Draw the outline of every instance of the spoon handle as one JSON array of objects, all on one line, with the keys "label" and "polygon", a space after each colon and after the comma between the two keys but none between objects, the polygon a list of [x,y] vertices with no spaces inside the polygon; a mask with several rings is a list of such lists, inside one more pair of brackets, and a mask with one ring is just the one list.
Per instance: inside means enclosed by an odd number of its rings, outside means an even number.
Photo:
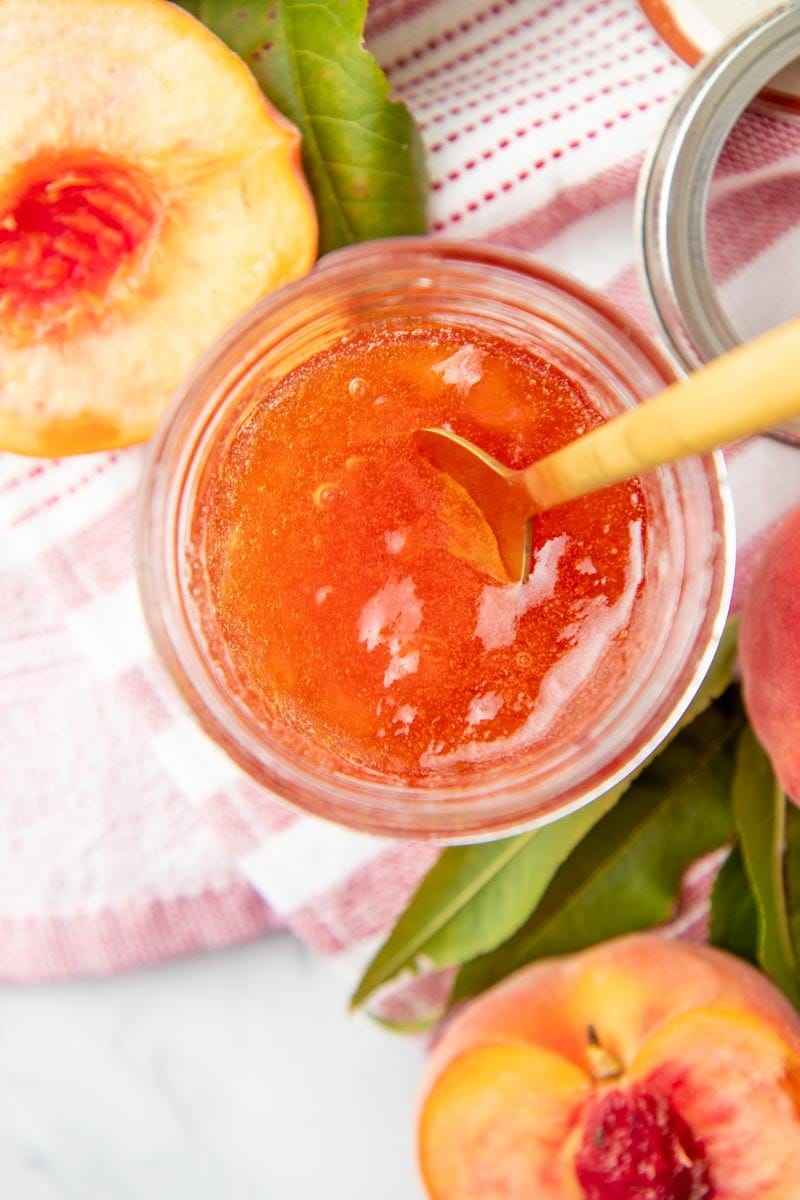
[{"label": "spoon handle", "polygon": [[686,378],[674,383],[646,403],[613,419],[527,468],[520,478],[537,512],[690,454],[704,452],[747,435],[760,432],[800,414],[800,318],[796,318],[718,358]]}]

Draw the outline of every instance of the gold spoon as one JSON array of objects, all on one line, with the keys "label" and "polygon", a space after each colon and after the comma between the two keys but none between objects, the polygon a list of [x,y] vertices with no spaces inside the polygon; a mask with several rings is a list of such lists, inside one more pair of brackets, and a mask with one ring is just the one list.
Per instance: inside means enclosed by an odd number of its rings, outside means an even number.
[{"label": "gold spoon", "polygon": [[770,428],[800,414],[800,317],[795,319],[723,355],[690,376],[675,383],[640,406],[614,418],[548,456],[519,471],[508,468],[470,442],[443,428],[419,429],[415,435],[419,447],[432,464],[450,476],[465,489],[482,512],[497,541],[500,557],[512,581],[525,581],[530,568],[532,519],[536,514],[642,472]]}]

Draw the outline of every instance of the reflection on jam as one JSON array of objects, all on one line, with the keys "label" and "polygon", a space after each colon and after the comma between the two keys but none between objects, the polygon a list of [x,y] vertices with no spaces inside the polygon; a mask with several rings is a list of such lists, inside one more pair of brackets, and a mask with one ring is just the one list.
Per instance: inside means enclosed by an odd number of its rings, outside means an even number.
[{"label": "reflection on jam", "polygon": [[430,785],[505,763],[597,709],[599,695],[631,666],[626,638],[642,589],[647,516],[637,479],[543,514],[536,522],[534,570],[525,584],[507,583],[490,530],[464,491],[420,456],[410,435],[419,426],[447,425],[513,467],[523,466],[600,422],[580,387],[542,357],[472,330],[428,325],[410,331],[379,325],[316,356],[263,397],[216,464],[197,506],[193,542],[224,647],[225,668],[254,712],[266,710],[355,765],[411,784]]}]

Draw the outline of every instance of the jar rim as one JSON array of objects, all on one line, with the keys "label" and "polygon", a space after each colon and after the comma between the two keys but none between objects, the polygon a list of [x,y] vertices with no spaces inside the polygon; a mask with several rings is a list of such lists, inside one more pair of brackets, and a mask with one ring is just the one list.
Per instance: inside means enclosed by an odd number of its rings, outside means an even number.
[{"label": "jar rim", "polygon": [[[721,304],[710,267],[706,230],[712,178],[722,150],[737,120],[775,74],[800,56],[800,5],[791,4],[753,22],[700,62],[670,112],[642,166],[636,202],[637,251],[646,293],[661,334],[674,361],[684,373],[691,372],[742,343]],[[800,443],[800,419],[769,430],[770,435],[794,443]]]}]

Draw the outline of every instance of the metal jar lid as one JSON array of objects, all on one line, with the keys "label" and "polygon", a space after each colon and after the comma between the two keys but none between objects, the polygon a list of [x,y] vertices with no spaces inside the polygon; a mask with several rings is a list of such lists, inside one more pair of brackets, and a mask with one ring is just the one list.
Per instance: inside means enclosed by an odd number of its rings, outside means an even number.
[{"label": "metal jar lid", "polygon": [[[753,98],[780,71],[800,56],[800,4],[792,4],[753,24],[701,62],[674,107],[642,170],[637,204],[640,251],[647,291],[664,339],[678,366],[688,373],[741,342],[721,305],[711,273],[706,242],[706,221],[712,177],[721,152],[737,120]],[[800,444],[800,420],[772,431],[778,437]]]}]

